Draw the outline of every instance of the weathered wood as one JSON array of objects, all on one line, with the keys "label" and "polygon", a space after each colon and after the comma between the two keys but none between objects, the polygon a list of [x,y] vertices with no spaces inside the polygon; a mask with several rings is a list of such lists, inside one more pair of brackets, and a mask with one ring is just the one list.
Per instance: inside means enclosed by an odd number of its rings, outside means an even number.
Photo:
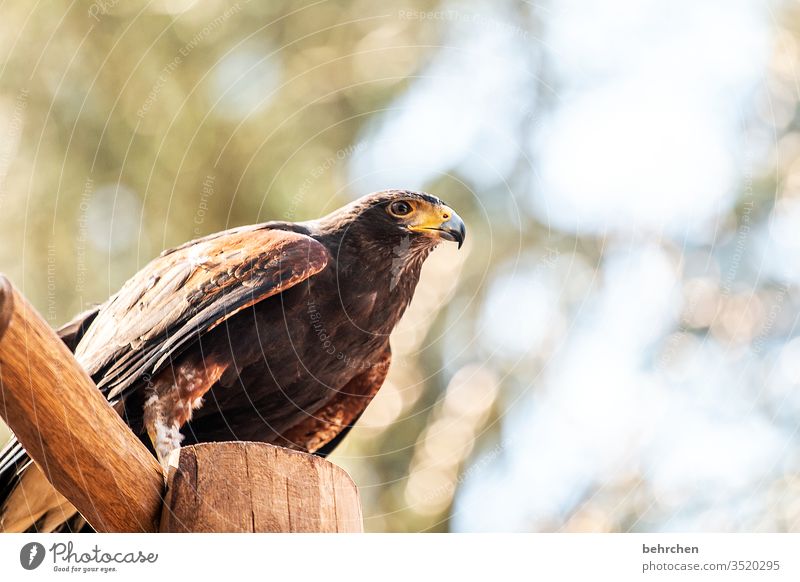
[{"label": "weathered wood", "polygon": [[319,457],[262,443],[229,442],[194,445],[174,451],[170,459],[170,467],[161,524],[161,532],[362,532],[362,518],[357,488],[344,470]]},{"label": "weathered wood", "polygon": [[68,499],[98,532],[140,532],[157,531],[161,511],[164,482],[163,473],[158,463],[111,407],[57,335],[28,302],[0,274],[0,413],[27,451],[58,491]]},{"label": "weathered wood", "polygon": [[344,470],[319,457],[261,443],[230,442],[195,445],[172,453],[167,493],[163,497],[164,481],[160,465],[118,416],[55,333],[21,295],[0,274],[0,413],[57,491],[69,500],[96,530],[104,532],[147,531],[188,532],[362,532],[362,516],[357,488]]}]

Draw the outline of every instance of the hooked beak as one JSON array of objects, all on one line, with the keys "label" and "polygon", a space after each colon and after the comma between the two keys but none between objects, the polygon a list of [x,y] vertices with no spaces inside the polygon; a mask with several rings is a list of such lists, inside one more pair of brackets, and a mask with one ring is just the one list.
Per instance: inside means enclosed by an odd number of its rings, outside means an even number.
[{"label": "hooked beak", "polygon": [[457,213],[447,206],[441,205],[432,212],[428,213],[420,222],[408,226],[411,231],[422,232],[450,241],[457,242],[459,250],[465,241],[466,229],[464,222]]}]

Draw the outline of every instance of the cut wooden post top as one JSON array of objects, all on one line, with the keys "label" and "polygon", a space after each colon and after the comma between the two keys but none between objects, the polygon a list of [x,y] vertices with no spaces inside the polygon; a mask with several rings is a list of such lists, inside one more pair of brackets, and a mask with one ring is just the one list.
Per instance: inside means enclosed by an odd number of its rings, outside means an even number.
[{"label": "cut wooden post top", "polygon": [[244,442],[221,442],[188,446],[175,451],[170,459],[167,491],[161,522],[161,532],[361,532],[363,528],[360,503],[357,487],[343,469],[320,457],[262,443]]}]

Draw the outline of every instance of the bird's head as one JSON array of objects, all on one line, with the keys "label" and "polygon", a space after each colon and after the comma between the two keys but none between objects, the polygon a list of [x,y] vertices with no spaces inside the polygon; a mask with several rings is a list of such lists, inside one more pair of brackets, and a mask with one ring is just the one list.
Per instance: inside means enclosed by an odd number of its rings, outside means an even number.
[{"label": "bird's head", "polygon": [[430,250],[443,240],[456,242],[460,248],[464,241],[466,233],[465,224],[455,211],[435,196],[426,193],[403,190],[387,190],[367,195],[336,211],[323,220],[327,226],[343,230],[344,237],[354,239],[361,245],[381,246],[388,251],[396,254],[398,248]]}]

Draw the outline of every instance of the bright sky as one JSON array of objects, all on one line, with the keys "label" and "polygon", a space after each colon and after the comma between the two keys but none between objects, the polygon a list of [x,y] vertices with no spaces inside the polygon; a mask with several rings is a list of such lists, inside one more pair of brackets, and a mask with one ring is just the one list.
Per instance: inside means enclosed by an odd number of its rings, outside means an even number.
[{"label": "bright sky", "polygon": [[[663,530],[730,528],[763,512],[762,481],[785,462],[787,435],[758,412],[751,386],[752,363],[710,341],[690,351],[703,365],[685,365],[683,377],[673,374],[674,362],[658,363],[665,351],[677,361],[685,352],[671,353],[663,342],[678,324],[682,295],[681,248],[713,240],[718,218],[728,212],[741,192],[742,179],[757,170],[742,137],[771,54],[770,6],[760,0],[664,1],[648,0],[564,0],[536,9],[544,24],[541,38],[513,27],[514,19],[500,9],[470,22],[442,22],[449,30],[446,45],[408,92],[362,136],[371,145],[351,161],[350,172],[360,194],[389,184],[421,187],[454,167],[478,195],[502,183],[521,155],[533,165],[529,187],[513,187],[515,197],[541,222],[557,232],[608,239],[600,279],[576,314],[564,302],[564,286],[580,265],[580,257],[560,256],[563,269],[544,270],[535,261],[521,260],[518,267],[501,269],[489,288],[479,322],[485,341],[511,360],[537,351],[547,339],[559,346],[524,398],[510,406],[502,427],[507,444],[500,455],[472,471],[457,492],[452,527],[456,530],[552,529],[588,500],[599,499],[627,476],[643,474],[662,512],[638,527]],[[796,206],[763,242],[800,255]],[[536,67],[542,50],[559,89],[548,108],[530,110],[542,90]],[[487,8],[487,4],[452,3],[453,9],[474,14]],[[598,511],[625,511],[598,503]]]}]

